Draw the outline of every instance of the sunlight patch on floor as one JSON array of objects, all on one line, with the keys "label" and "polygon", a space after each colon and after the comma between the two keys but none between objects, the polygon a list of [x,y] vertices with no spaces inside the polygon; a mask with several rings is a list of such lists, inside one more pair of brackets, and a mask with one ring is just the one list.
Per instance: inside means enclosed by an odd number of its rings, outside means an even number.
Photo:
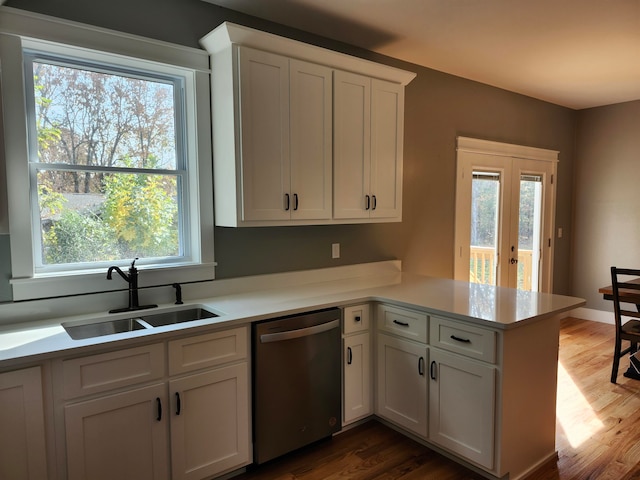
[{"label": "sunlight patch on floor", "polygon": [[583,442],[587,440],[604,427],[604,426],[589,403],[561,363],[558,363],[558,385],[556,414],[570,444],[574,448],[579,447]]}]

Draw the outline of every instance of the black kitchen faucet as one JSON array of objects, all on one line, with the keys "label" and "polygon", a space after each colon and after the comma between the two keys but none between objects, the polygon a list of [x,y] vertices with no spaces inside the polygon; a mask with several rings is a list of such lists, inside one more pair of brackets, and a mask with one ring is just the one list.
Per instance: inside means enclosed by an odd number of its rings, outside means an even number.
[{"label": "black kitchen faucet", "polygon": [[109,313],[115,313],[147,309],[157,307],[155,304],[145,305],[139,306],[138,289],[138,270],[135,266],[135,263],[138,258],[137,256],[132,262],[127,275],[117,266],[110,266],[107,273],[107,280],[112,280],[112,273],[114,270],[128,283],[129,303],[128,307],[110,310]]}]

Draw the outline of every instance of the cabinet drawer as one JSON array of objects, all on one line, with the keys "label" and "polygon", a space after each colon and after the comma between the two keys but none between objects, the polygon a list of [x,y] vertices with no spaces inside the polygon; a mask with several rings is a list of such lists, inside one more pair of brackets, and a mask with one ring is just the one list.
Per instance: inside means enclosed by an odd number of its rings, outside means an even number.
[{"label": "cabinet drawer", "polygon": [[370,308],[369,304],[363,304],[359,305],[349,306],[344,308],[343,319],[343,334],[349,334],[369,330],[370,320]]},{"label": "cabinet drawer", "polygon": [[227,330],[175,340],[169,342],[169,374],[174,375],[219,365],[246,358],[248,350],[247,335],[247,326]]},{"label": "cabinet drawer", "polygon": [[422,343],[427,343],[427,325],[428,317],[426,313],[385,305],[379,305],[377,312],[377,325],[379,330],[384,331],[415,340]]},{"label": "cabinet drawer", "polygon": [[64,395],[67,399],[145,382],[160,378],[164,375],[164,351],[163,344],[154,344],[141,347],[127,349],[101,354],[66,360],[62,362],[64,388]]},{"label": "cabinet drawer", "polygon": [[430,344],[437,347],[491,363],[495,363],[496,353],[496,332],[491,330],[464,323],[432,316],[430,320]]}]

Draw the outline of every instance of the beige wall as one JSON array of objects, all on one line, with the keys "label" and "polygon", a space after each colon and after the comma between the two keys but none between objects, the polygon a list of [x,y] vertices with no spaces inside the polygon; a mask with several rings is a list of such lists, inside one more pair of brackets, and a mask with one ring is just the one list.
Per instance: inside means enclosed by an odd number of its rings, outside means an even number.
[{"label": "beige wall", "polygon": [[[406,270],[434,276],[453,277],[453,261],[455,173],[455,142],[458,135],[544,148],[561,151],[558,177],[557,225],[564,228],[564,237],[557,241],[554,269],[554,292],[571,294],[570,264],[573,151],[576,112],[571,110],[488,86],[377,55],[367,51],[256,19],[197,0],[113,0],[109,2],[89,2],[82,0],[9,0],[6,5],[195,47],[199,38],[224,21],[231,21],[400,67],[417,73],[417,77],[406,89],[404,188],[404,222],[391,224],[239,229],[215,228],[216,274],[219,278],[400,258]],[[341,243],[342,259],[331,260],[331,243]]]},{"label": "beige wall", "polygon": [[576,141],[574,238],[573,271],[573,294],[587,300],[587,307],[611,312],[611,303],[603,300],[597,291],[600,286],[611,284],[610,266],[640,268],[640,101],[578,111],[578,133]]}]

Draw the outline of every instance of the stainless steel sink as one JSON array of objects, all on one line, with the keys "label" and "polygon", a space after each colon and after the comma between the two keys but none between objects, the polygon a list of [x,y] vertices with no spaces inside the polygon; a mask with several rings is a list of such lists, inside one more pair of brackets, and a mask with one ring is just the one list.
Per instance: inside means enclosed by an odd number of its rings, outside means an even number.
[{"label": "stainless steel sink", "polygon": [[204,319],[217,317],[218,315],[202,308],[195,307],[185,309],[147,315],[131,318],[117,319],[100,322],[79,324],[77,323],[63,323],[62,325],[65,329],[72,339],[78,340],[126,332],[134,331]]},{"label": "stainless steel sink", "polygon": [[65,329],[72,339],[78,340],[119,333],[128,332],[145,329],[147,327],[139,322],[137,318],[127,318],[96,323],[80,324],[61,324]]},{"label": "stainless steel sink", "polygon": [[201,308],[189,308],[191,309],[180,310],[169,312],[150,315],[145,315],[141,317],[142,321],[143,321],[154,327],[164,326],[209,318],[214,318],[219,315],[216,314]]}]

